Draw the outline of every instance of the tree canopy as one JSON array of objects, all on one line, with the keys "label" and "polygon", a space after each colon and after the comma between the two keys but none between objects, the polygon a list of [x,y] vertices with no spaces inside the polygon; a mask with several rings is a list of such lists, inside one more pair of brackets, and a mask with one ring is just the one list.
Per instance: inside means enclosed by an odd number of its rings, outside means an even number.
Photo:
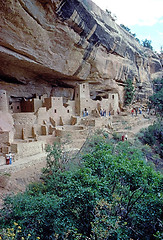
[{"label": "tree canopy", "polygon": [[136,37],[136,34],[131,32],[131,29],[123,24],[120,24],[120,26],[128,32],[134,37],[135,37],[135,38],[140,44],[140,40]]},{"label": "tree canopy", "polygon": [[114,240],[145,239],[161,239],[160,235],[161,227],[160,223],[161,219],[162,209],[161,190],[162,176],[150,167],[146,165],[142,152],[134,146],[128,142],[120,142],[116,143],[109,141],[106,135],[99,136],[95,135],[87,143],[81,154],[76,156],[75,162],[79,160],[79,165],[73,167],[70,165],[63,166],[62,161],[62,153],[56,145],[49,148],[47,167],[44,169],[41,182],[30,185],[24,194],[20,194],[6,199],[5,204],[0,216],[0,224],[3,228],[4,236],[8,233],[8,229],[15,234],[14,239],[82,239],[98,239],[102,240],[109,239]]},{"label": "tree canopy", "polygon": [[146,40],[142,40],[142,44],[143,46],[148,48],[152,50],[153,50],[153,48],[151,44],[153,42],[151,40],[145,39]]},{"label": "tree canopy", "polygon": [[150,108],[154,108],[156,111],[157,112],[161,115],[163,114],[163,77],[160,79],[155,79],[153,82],[153,87],[154,93],[153,95],[149,97],[149,106]]},{"label": "tree canopy", "polygon": [[127,79],[125,83],[125,86],[124,91],[125,89],[124,98],[124,104],[127,105],[131,103],[133,99],[134,95],[134,90],[133,81],[131,79]]}]

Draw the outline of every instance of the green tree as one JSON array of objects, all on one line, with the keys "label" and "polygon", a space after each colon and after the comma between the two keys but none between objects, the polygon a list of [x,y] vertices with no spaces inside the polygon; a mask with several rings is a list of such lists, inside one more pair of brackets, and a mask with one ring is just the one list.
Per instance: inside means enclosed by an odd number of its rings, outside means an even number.
[{"label": "green tree", "polygon": [[155,93],[156,93],[162,89],[163,87],[163,76],[161,79],[159,78],[153,80],[153,89]]},{"label": "green tree", "polygon": [[163,113],[163,78],[161,79],[155,79],[153,82],[153,87],[154,93],[153,95],[149,97],[149,108],[154,108],[156,112],[158,112],[161,116]]},{"label": "green tree", "polygon": [[161,46],[160,48],[160,52],[162,55],[163,51],[163,46]]},{"label": "green tree", "polygon": [[135,38],[139,43],[140,41],[137,37],[136,39],[136,34],[131,32],[131,29],[124,25],[125,24],[120,24],[120,26],[128,32],[134,37],[135,37]]},{"label": "green tree", "polygon": [[131,33],[131,29],[124,25],[125,24],[120,24],[120,26],[128,32]]},{"label": "green tree", "polygon": [[151,125],[146,129],[144,129],[140,132],[139,139],[145,144],[147,144],[151,146],[157,154],[158,153],[163,159],[163,121],[159,120]]},{"label": "green tree", "polygon": [[145,39],[146,40],[142,40],[142,44],[143,46],[148,48],[152,50],[153,50],[153,48],[151,44],[153,42],[151,40]]},{"label": "green tree", "polygon": [[134,93],[134,88],[133,83],[131,79],[127,79],[125,83],[125,89],[124,87],[125,92],[124,99],[124,104],[127,105],[131,103],[133,99]]},{"label": "green tree", "polygon": [[79,166],[71,170],[68,165],[66,170],[62,168],[57,164],[49,163],[55,161],[55,154],[57,154],[56,161],[58,161],[60,153],[52,148],[53,158],[50,156],[47,167],[43,170],[42,180],[38,183],[30,185],[24,194],[20,194],[6,199],[4,207],[0,215],[0,225],[4,228],[12,228],[15,222],[21,226],[21,230],[16,240],[21,239],[31,235],[30,240],[34,240],[38,237],[44,240],[49,239],[71,239],[93,239],[91,240],[99,239],[104,240],[109,239],[114,240],[145,239],[154,239],[154,235],[158,235],[161,231],[160,222],[162,211],[161,190],[162,176],[145,163],[142,152],[128,142],[108,143],[108,138],[103,136],[94,137],[85,144],[85,148],[76,157],[81,159]]}]

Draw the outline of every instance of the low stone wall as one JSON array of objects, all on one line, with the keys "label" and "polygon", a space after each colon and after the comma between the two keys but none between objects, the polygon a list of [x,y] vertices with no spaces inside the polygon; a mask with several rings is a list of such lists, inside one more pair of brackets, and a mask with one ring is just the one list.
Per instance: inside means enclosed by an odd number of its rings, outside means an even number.
[{"label": "low stone wall", "polygon": [[13,143],[11,146],[11,152],[14,153],[14,160],[21,160],[23,158],[33,156],[37,154],[43,153],[45,149],[45,145],[43,141],[38,141],[36,142],[23,142]]},{"label": "low stone wall", "polygon": [[82,125],[96,127],[96,128],[99,127],[99,128],[103,127],[107,127],[109,123],[110,124],[112,121],[112,120],[109,116],[109,118],[104,117],[101,117],[97,118],[93,119],[95,118],[83,118],[81,119],[81,123]]},{"label": "low stone wall", "polygon": [[53,135],[47,135],[49,136],[45,135],[47,136],[39,136],[38,139],[39,141],[43,141],[45,144],[45,149],[47,145],[53,145],[55,143],[60,143],[61,142],[61,138],[57,137],[56,137]]},{"label": "low stone wall", "polygon": [[[14,138],[17,139],[23,139],[23,134],[25,139],[26,138],[32,137],[32,129],[33,125],[31,124],[25,124],[21,125],[15,125],[15,133]],[[24,132],[23,130],[24,128]]]},{"label": "low stone wall", "polygon": [[87,130],[82,126],[76,126],[71,125],[67,126],[58,127],[55,129],[55,133],[56,137],[73,138],[71,139],[85,138],[85,137],[87,134]]},{"label": "low stone wall", "polygon": [[21,125],[28,124],[34,124],[36,120],[36,116],[32,113],[16,113],[14,114],[13,115],[14,121],[17,125],[20,124],[20,125],[23,124]]}]

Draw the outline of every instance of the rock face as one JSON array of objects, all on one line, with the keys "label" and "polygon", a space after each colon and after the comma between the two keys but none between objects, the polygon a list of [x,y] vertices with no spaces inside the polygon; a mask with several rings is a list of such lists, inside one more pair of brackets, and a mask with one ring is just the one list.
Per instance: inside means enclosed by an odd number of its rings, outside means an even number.
[{"label": "rock face", "polygon": [[102,10],[89,0],[0,0],[0,89],[6,90],[9,96],[16,97],[32,97],[34,94],[41,95],[45,94],[52,95],[56,92],[61,95],[71,99],[73,98],[73,89],[76,83],[86,81],[91,84],[91,94],[94,99],[99,94],[105,94],[105,91],[115,91],[119,94],[120,104],[123,104],[123,95],[124,83],[127,78],[131,78],[135,84],[136,94],[136,98],[145,98],[151,94],[151,78],[162,75],[162,66],[159,56],[150,50],[142,47],[133,36],[117,25],[112,16]]}]

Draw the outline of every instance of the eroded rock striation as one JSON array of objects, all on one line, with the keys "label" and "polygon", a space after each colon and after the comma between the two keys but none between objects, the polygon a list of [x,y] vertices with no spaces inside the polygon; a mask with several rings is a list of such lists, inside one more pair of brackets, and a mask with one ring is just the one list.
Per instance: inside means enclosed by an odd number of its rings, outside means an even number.
[{"label": "eroded rock striation", "polygon": [[[72,140],[73,149],[79,149],[83,144],[87,135],[88,129],[106,128],[109,132],[115,129],[114,120],[119,120],[123,109],[125,80],[129,78],[133,80],[135,88],[135,99],[143,101],[152,93],[151,80],[162,75],[162,57],[150,50],[142,47],[135,38],[119,26],[109,12],[104,12],[90,0],[0,0],[0,7],[0,166],[6,156],[11,157],[11,152],[16,160],[20,160],[45,153],[45,144],[51,144],[55,141],[60,141],[67,136]],[[67,146],[68,151],[72,147]]]},{"label": "eroded rock striation", "polygon": [[69,99],[73,99],[73,90],[76,82],[89,82],[91,87],[91,97],[96,99],[98,95],[104,96],[106,91],[111,91],[119,93],[120,105],[123,105],[123,95],[124,83],[127,78],[133,79],[137,91],[136,98],[145,98],[151,94],[151,78],[162,75],[162,69],[161,62],[157,54],[148,49],[143,48],[134,37],[119,26],[111,15],[103,11],[90,0],[0,0],[0,88],[6,90],[9,96],[16,97],[30,97],[35,94],[39,95],[48,94],[49,96],[55,93]]}]

